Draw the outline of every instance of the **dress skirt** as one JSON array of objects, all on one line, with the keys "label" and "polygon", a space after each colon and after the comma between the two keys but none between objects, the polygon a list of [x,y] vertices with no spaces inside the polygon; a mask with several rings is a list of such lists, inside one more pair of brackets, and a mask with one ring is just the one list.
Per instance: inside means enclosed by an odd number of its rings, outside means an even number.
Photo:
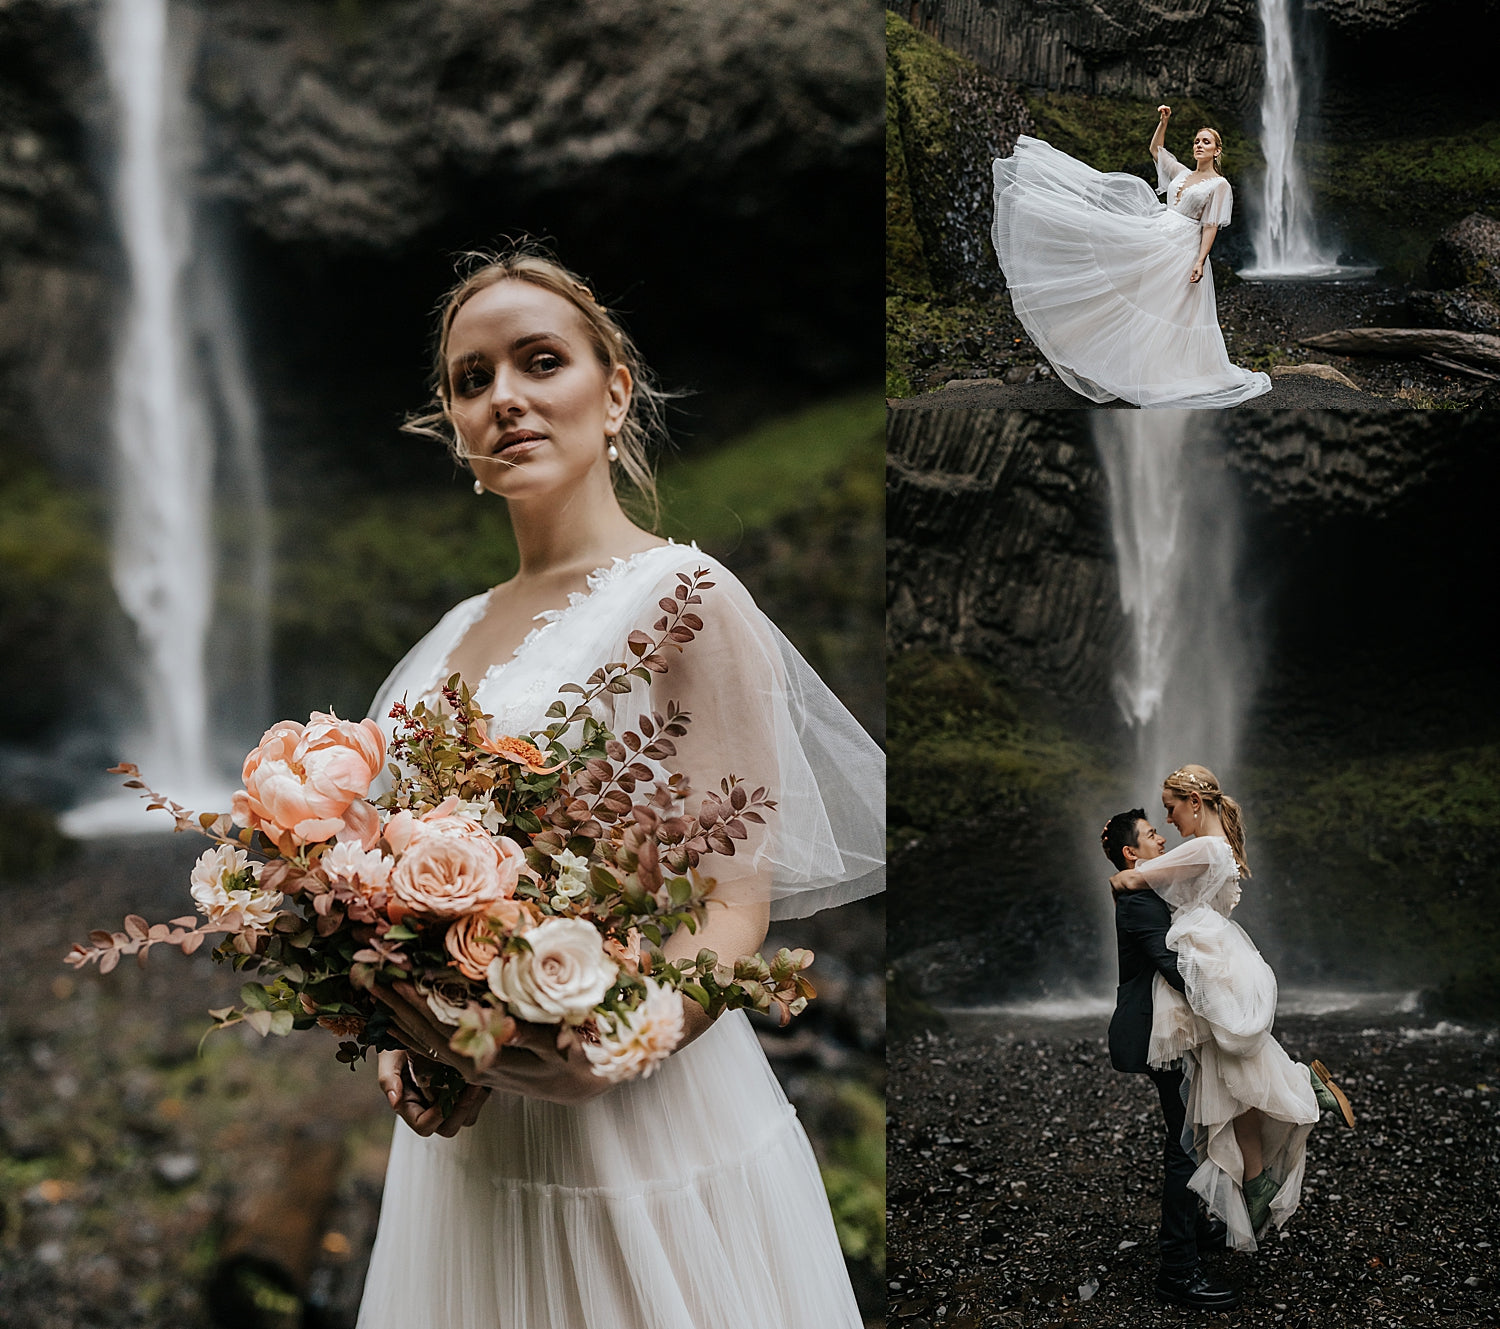
[{"label": "dress skirt", "polygon": [[1098,403],[1118,398],[1143,407],[1220,409],[1271,391],[1269,377],[1231,364],[1218,323],[1211,265],[1206,263],[1199,283],[1188,281],[1202,238],[1198,222],[1163,205],[1146,181],[1124,173],[1102,173],[1034,138],[1021,138],[1012,156],[994,162],[995,216],[991,235],[1018,319],[1059,376],[1073,390]]},{"label": "dress skirt", "polygon": [[1165,944],[1176,953],[1186,992],[1180,995],[1158,975],[1153,986],[1154,1018],[1148,1061],[1159,1068],[1181,1058],[1186,1080],[1186,1122],[1183,1143],[1198,1165],[1189,1185],[1228,1227],[1227,1246],[1251,1251],[1257,1246],[1242,1193],[1244,1162],[1233,1129],[1233,1119],[1253,1107],[1264,1113],[1261,1133],[1264,1169],[1280,1186],[1270,1205],[1270,1223],[1279,1228],[1299,1207],[1308,1135],[1320,1116],[1307,1067],[1293,1061],[1272,1035],[1277,992],[1275,976],[1243,929],[1205,904],[1180,911],[1167,935]]},{"label": "dress skirt", "polygon": [[740,1329],[749,1324],[805,1329],[858,1329],[861,1323],[812,1150],[743,1013],[726,1015],[694,1043],[666,1060],[650,1078],[631,1082],[573,1108],[496,1092],[475,1124],[452,1139],[419,1137],[397,1122],[379,1223],[358,1329],[405,1329],[426,1324],[451,1329]]}]

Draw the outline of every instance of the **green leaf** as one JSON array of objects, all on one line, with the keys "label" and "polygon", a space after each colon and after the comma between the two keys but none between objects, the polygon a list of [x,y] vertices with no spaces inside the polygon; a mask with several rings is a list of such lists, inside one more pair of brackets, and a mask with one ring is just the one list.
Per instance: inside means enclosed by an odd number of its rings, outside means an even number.
[{"label": "green leaf", "polygon": [[265,987],[257,983],[246,983],[240,990],[240,999],[242,1003],[253,1011],[268,1011],[272,1005],[272,1001]]},{"label": "green leaf", "polygon": [[278,1010],[271,1014],[270,1033],[280,1037],[285,1037],[292,1031],[295,1021],[294,1013],[290,1010]]},{"label": "green leaf", "polygon": [[417,940],[419,934],[404,923],[399,923],[391,926],[385,935],[386,940],[395,941]]}]

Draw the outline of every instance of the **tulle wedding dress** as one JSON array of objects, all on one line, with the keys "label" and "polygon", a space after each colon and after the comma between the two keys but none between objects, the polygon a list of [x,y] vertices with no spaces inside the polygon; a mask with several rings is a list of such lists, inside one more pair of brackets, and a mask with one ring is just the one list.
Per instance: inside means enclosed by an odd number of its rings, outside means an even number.
[{"label": "tulle wedding dress", "polygon": [[[474,1125],[452,1139],[421,1138],[397,1123],[358,1329],[740,1329],[751,1324],[811,1329],[857,1329],[861,1323],[811,1147],[742,1013],[728,1015],[652,1074],[573,1107],[495,1092]],[[629,632],[649,629],[681,573],[707,568],[714,583],[699,610],[706,626],[664,674],[597,709],[617,733],[670,699],[693,715],[672,765],[701,789],[730,772],[771,788],[779,804],[759,841],[746,842],[734,858],[711,860],[721,891],[769,893],[773,918],[797,917],[874,892],[883,886],[883,756],[727,569],[693,548],[674,544],[645,551],[595,573],[567,608],[547,614],[514,654],[471,683],[495,733],[524,735],[542,726],[558,688],[623,655]],[[484,594],[457,605],[400,663],[378,695],[371,715],[384,725],[392,700],[426,694],[444,679],[448,655],[487,607]]]},{"label": "tulle wedding dress", "polygon": [[1018,319],[1062,380],[1073,390],[1098,403],[1118,398],[1145,408],[1223,408],[1271,391],[1269,376],[1232,365],[1218,324],[1211,264],[1205,262],[1200,282],[1188,281],[1199,250],[1203,225],[1227,226],[1232,210],[1232,190],[1223,176],[1187,185],[1188,170],[1163,148],[1157,153],[1158,192],[1167,195],[1164,207],[1144,180],[1126,173],[1102,173],[1035,138],[1021,136],[1011,157],[995,160],[993,243]]},{"label": "tulle wedding dress", "polygon": [[1244,1164],[1231,1122],[1251,1106],[1264,1112],[1261,1136],[1265,1171],[1280,1186],[1270,1203],[1270,1222],[1279,1228],[1299,1206],[1308,1133],[1321,1117],[1307,1066],[1293,1062],[1271,1033],[1277,998],[1276,978],[1246,933],[1228,917],[1240,898],[1239,872],[1227,841],[1220,837],[1196,837],[1156,858],[1134,864],[1173,912],[1165,944],[1175,952],[1186,993],[1178,993],[1158,974],[1153,984],[1153,1026],[1147,1061],[1160,1070],[1182,1059],[1187,1087],[1185,1142],[1198,1164],[1189,1185],[1228,1227],[1227,1244],[1236,1249],[1257,1248],[1241,1188]]}]

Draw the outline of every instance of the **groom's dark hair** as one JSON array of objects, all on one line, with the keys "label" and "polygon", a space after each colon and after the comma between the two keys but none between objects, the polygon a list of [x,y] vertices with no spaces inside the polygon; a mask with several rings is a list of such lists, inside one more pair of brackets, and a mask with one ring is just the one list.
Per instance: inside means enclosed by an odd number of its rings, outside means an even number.
[{"label": "groom's dark hair", "polygon": [[1123,847],[1138,848],[1138,823],[1147,819],[1144,810],[1137,808],[1115,814],[1106,824],[1101,836],[1101,845],[1106,856],[1121,872],[1130,867],[1122,853]]}]

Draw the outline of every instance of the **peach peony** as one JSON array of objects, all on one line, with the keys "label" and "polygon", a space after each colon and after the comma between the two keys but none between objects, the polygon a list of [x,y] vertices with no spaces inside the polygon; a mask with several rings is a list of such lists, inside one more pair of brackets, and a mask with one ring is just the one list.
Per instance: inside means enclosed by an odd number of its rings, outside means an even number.
[{"label": "peach peony", "polygon": [[600,935],[589,922],[579,919],[550,918],[522,935],[530,950],[498,957],[490,963],[487,976],[491,991],[501,998],[517,1018],[538,1023],[576,1025],[586,1019],[617,977],[617,967],[604,953]]},{"label": "peach peony", "polygon": [[416,818],[403,811],[388,821],[384,837],[399,856],[388,885],[396,901],[404,910],[430,917],[451,919],[474,913],[483,913],[512,894],[525,858],[520,846],[506,837],[491,837],[481,826],[462,817],[448,815]]},{"label": "peach peony", "polygon": [[284,720],[265,732],[259,745],[246,757],[242,772],[245,787],[233,796],[234,822],[264,834],[286,856],[302,846],[327,840],[346,830],[346,817],[354,803],[363,799],[385,762],[385,738],[373,721],[348,722],[330,713],[313,713],[307,726]]},{"label": "peach peony", "polygon": [[598,1042],[584,1044],[584,1050],[592,1065],[594,1073],[614,1083],[634,1078],[646,1078],[680,1043],[684,1030],[683,1000],[676,991],[646,977],[647,996],[635,1010],[615,1017],[600,1017]]}]

